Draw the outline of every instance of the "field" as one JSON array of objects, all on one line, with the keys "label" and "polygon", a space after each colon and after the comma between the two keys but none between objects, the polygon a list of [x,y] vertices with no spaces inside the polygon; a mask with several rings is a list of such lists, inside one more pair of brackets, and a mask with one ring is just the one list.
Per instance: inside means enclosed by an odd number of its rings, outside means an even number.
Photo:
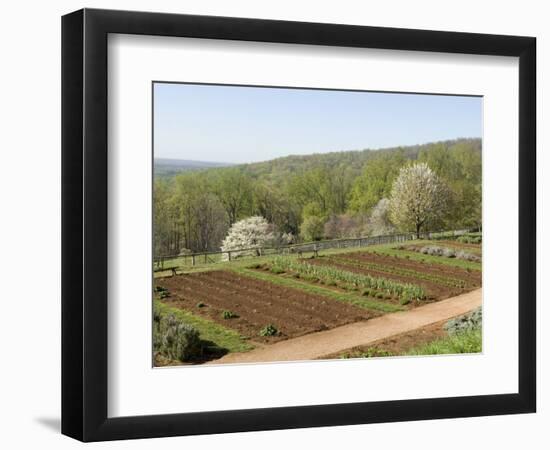
[{"label": "field", "polygon": [[[166,276],[169,272],[156,272],[155,282],[156,302],[162,306],[164,314],[179,314],[180,320],[198,330],[206,348],[214,349],[207,357],[197,358],[193,362],[216,361],[225,362],[224,355],[232,354],[231,362],[239,361],[238,355],[265,349],[276,343],[279,349],[285,341],[338,329],[344,330],[349,324],[368,324],[370,320],[392,313],[405,314],[410,311],[481,288],[481,245],[448,240],[416,240],[401,244],[389,244],[350,249],[337,249],[321,251],[316,257],[294,256],[263,256],[253,259],[206,264],[199,267],[186,268],[175,276]],[[351,339],[347,351],[321,355],[322,359],[331,358],[408,354],[421,344],[428,345],[442,338],[441,330],[428,336],[416,329],[397,338],[390,351],[378,346],[362,346]],[[446,256],[421,253],[427,247],[437,247],[431,253],[443,252]],[[176,362],[157,357],[156,365],[172,364]],[[458,348],[449,344],[440,348],[449,349]],[[448,256],[461,251],[460,257]]]},{"label": "field", "polygon": [[[351,322],[369,319],[373,314],[367,310],[354,305],[331,300],[325,297],[297,289],[273,284],[250,277],[243,276],[232,271],[210,271],[200,273],[184,275],[164,279],[161,285],[169,290],[171,297],[167,304],[173,307],[191,311],[200,316],[235,330],[248,339],[263,343],[269,343],[343,325]],[[270,324],[277,328],[277,333],[271,336],[261,336],[261,331]],[[228,317],[232,312],[235,317]]]}]

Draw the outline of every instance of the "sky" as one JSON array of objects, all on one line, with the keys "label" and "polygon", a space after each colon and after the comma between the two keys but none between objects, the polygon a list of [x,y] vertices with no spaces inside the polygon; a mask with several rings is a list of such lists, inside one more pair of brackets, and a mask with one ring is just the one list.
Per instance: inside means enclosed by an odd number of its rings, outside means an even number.
[{"label": "sky", "polygon": [[263,161],[284,156],[350,150],[374,149],[419,144],[462,137],[482,137],[482,98],[478,97],[323,90],[164,83],[154,83],[154,154],[156,158],[166,158],[214,162],[241,163]]}]

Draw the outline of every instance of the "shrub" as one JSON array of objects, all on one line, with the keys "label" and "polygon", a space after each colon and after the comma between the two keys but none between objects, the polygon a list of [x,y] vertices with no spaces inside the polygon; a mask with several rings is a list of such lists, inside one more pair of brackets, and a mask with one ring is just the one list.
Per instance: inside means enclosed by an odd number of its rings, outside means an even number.
[{"label": "shrub", "polygon": [[455,252],[452,249],[448,248],[443,248],[442,252],[442,256],[450,258],[454,258],[456,256]]},{"label": "shrub", "polygon": [[480,235],[464,235],[457,238],[457,241],[462,243],[473,244],[480,244],[482,241],[482,236]]},{"label": "shrub", "polygon": [[482,324],[482,310],[480,306],[473,311],[469,313],[450,320],[446,323],[444,327],[449,335],[454,335],[466,332],[473,330],[480,329]]},{"label": "shrub", "polygon": [[319,240],[323,238],[324,229],[324,225],[326,221],[326,217],[322,216],[311,215],[304,218],[300,227],[300,233],[302,237],[305,241],[314,241]]},{"label": "shrub", "polygon": [[461,250],[456,253],[456,257],[459,259],[468,260],[466,261],[480,262],[481,258],[477,255],[476,255]]},{"label": "shrub", "polygon": [[260,330],[259,335],[262,336],[274,336],[278,334],[279,334],[279,332],[277,328],[273,325],[271,323]]},{"label": "shrub", "polygon": [[172,314],[163,317],[157,309],[154,314],[155,324],[153,336],[153,342],[154,350],[166,357],[173,360],[187,361],[202,355],[202,343],[198,331],[191,326],[179,320]]},{"label": "shrub", "polygon": [[222,315],[223,319],[227,319],[238,318],[239,316],[235,313],[234,312],[225,310],[225,311],[222,312]]},{"label": "shrub", "polygon": [[450,258],[455,258],[475,262],[481,262],[481,257],[477,255],[461,250],[456,251],[450,248],[445,247],[433,246],[425,246],[415,251],[432,256],[440,256]]}]

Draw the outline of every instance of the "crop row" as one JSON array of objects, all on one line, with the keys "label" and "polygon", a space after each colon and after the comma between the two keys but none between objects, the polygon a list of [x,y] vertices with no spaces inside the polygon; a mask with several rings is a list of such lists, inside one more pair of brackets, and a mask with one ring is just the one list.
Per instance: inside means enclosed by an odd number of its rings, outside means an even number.
[{"label": "crop row", "polygon": [[372,270],[400,276],[413,277],[438,284],[447,286],[464,288],[466,284],[465,281],[452,278],[444,277],[432,274],[420,272],[410,269],[369,262],[363,262],[352,259],[331,256],[326,260],[341,264],[351,265],[360,269]]},{"label": "crop row", "polygon": [[363,289],[368,291],[373,290],[386,293],[395,296],[399,298],[401,303],[405,304],[413,300],[417,300],[424,299],[426,295],[424,291],[421,287],[408,283],[401,283],[383,278],[370,276],[365,274],[359,274],[327,266],[313,265],[305,262],[301,262],[291,258],[277,257],[271,261],[270,266],[271,271],[275,273],[291,273],[299,275],[302,278],[313,281],[320,281],[329,285],[338,285],[348,289]]}]

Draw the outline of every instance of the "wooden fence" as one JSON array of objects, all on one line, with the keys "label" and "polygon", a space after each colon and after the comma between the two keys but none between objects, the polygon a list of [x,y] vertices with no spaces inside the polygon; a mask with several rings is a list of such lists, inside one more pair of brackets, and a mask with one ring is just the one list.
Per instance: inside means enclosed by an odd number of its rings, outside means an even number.
[{"label": "wooden fence", "polygon": [[[154,257],[154,270],[158,271],[174,269],[183,266],[194,266],[238,259],[274,255],[301,255],[305,253],[312,253],[316,256],[320,250],[361,247],[384,244],[403,242],[416,239],[415,233],[394,234],[354,238],[348,238],[311,242],[275,247],[250,248],[237,250],[195,253]],[[472,230],[454,230],[450,231],[427,232],[419,234],[421,239],[433,239],[442,236],[458,236]]]}]

